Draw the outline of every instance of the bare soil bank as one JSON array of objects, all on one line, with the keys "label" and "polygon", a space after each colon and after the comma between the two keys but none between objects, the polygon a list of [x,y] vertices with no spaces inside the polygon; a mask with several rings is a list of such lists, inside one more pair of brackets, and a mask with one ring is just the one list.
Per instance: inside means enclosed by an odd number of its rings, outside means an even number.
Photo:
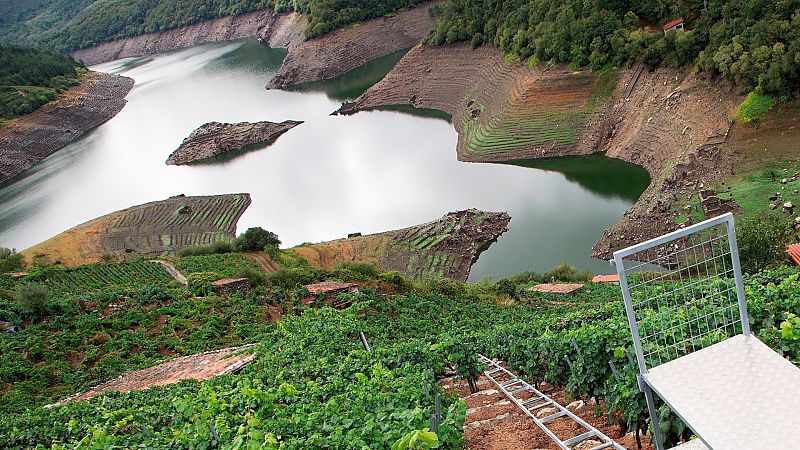
[{"label": "bare soil bank", "polygon": [[276,16],[270,8],[239,15],[204,21],[191,25],[160,32],[150,33],[103,43],[96,46],[78,50],[72,53],[73,57],[82,61],[87,65],[94,65],[123,58],[140,56],[193,46],[209,42],[224,41],[257,36],[262,28],[270,25]]},{"label": "bare soil bank", "polygon": [[264,121],[255,123],[243,122],[235,124],[214,122],[205,124],[193,131],[183,142],[179,148],[172,153],[166,161],[167,165],[181,165],[212,158],[245,148],[249,146],[274,140],[287,131],[302,123],[297,121],[286,121],[279,123]]},{"label": "bare soil bank", "polygon": [[186,197],[182,195],[121,210],[98,218],[77,226],[22,252],[25,259],[30,262],[35,258],[43,258],[50,263],[59,262],[64,265],[77,265],[97,262],[105,255],[124,257],[129,254],[138,255],[158,255],[172,253],[189,246],[206,245],[225,240],[229,241],[235,238],[237,222],[251,202],[249,194],[232,194],[226,195]]},{"label": "bare soil bank", "polygon": [[634,68],[622,70],[616,81],[606,79],[582,72],[572,72],[564,68],[536,69],[521,63],[505,63],[499,50],[486,46],[473,50],[466,44],[438,47],[420,46],[410,51],[385,78],[340,111],[347,112],[397,105],[436,109],[449,113],[459,134],[458,157],[462,161],[489,162],[583,154],[604,151],[610,156],[643,166],[651,175],[651,185],[618,224],[606,231],[593,248],[594,256],[606,258],[615,250],[676,228],[678,212],[702,187],[721,181],[729,167],[730,152],[720,149],[730,127],[729,117],[740,99],[726,83],[670,69],[660,69],[652,73]]},{"label": "bare soil bank", "polygon": [[0,128],[0,182],[5,181],[29,168],[97,126],[114,117],[126,104],[125,97],[133,86],[134,81],[126,77],[102,73],[90,72],[79,85],[70,89],[58,99],[45,105],[33,112],[13,120]]},{"label": "bare soil bank", "polygon": [[343,262],[372,263],[386,271],[398,271],[407,276],[417,279],[427,276],[441,276],[466,281],[471,267],[481,253],[506,231],[510,218],[509,214],[479,211],[475,209],[450,213],[436,221],[399,230],[314,244],[303,245],[292,249],[295,254],[320,267],[329,269]]},{"label": "bare soil bank", "polygon": [[342,106],[341,113],[391,105],[409,105],[420,108],[441,110],[451,115],[454,126],[459,133],[457,152],[459,160],[484,162],[516,159],[585,154],[595,151],[601,134],[599,122],[592,120],[601,108],[595,89],[597,77],[585,71],[576,72],[561,68],[546,70],[533,69],[522,63],[504,63],[502,54],[494,47],[484,46],[474,50],[467,43],[444,46],[421,45],[411,50],[384,79],[372,87],[352,103]]},{"label": "bare soil bank", "polygon": [[[287,34],[297,33],[297,26],[305,27],[305,21],[285,19],[271,27],[269,34],[270,46],[281,46],[289,48],[289,53],[275,77],[268,84],[267,88],[280,88],[307,82],[334,78],[378,58],[415,45],[435,26],[435,22],[428,13],[428,9],[437,2],[429,2],[399,13],[392,17],[384,17],[373,19],[354,26],[341,29],[310,40],[299,42],[295,39],[281,38]],[[288,43],[282,46],[281,41]]]}]

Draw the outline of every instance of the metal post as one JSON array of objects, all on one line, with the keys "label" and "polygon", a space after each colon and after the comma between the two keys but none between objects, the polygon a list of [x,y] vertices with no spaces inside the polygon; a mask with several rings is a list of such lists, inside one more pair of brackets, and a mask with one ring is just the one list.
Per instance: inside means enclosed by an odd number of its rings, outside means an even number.
[{"label": "metal post", "polygon": [[665,450],[663,436],[659,424],[657,410],[656,410],[652,391],[646,383],[640,381],[640,388],[644,387],[644,392],[649,413],[653,432],[652,438],[655,442],[654,443],[657,450]]},{"label": "metal post", "polygon": [[359,331],[359,336],[362,343],[364,347],[367,352],[371,352],[371,350],[366,338],[363,332]]},{"label": "metal post", "polygon": [[729,213],[725,216],[730,215],[729,220],[727,220],[727,231],[735,282],[741,322],[742,328],[742,333],[746,336],[750,335],[749,321],[748,316],[741,271],[740,261],[738,251],[734,220],[732,214]]},{"label": "metal post", "polygon": [[620,287],[622,291],[626,314],[631,332],[640,374],[646,374],[647,370],[646,363],[644,358],[642,346],[635,314],[631,298],[623,261],[623,257],[616,252],[614,255],[614,263],[618,274]]}]

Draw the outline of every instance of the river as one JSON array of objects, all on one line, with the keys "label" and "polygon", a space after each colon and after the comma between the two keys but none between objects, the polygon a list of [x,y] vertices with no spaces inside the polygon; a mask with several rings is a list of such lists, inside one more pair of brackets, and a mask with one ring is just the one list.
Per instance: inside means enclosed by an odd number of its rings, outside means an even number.
[{"label": "river", "polygon": [[[644,169],[613,159],[598,156],[509,164],[481,164],[457,162],[455,150],[458,135],[448,121],[428,115],[393,111],[370,111],[348,116],[331,116],[344,99],[356,96],[383,76],[402,55],[394,54],[338,78],[289,91],[263,89],[287,53],[281,49],[270,49],[249,40],[205,45],[150,57],[128,59],[99,65],[92,69],[131,76],[136,82],[125,107],[117,116],[0,187],[0,246],[23,249],[90,219],[122,208],[179,194],[194,195],[248,192],[254,201],[239,223],[239,231],[256,225],[278,233],[284,247],[339,238],[353,232],[372,233],[409,226],[439,218],[447,212],[469,208],[510,212],[510,230],[480,256],[469,277],[474,281],[489,275],[496,278],[526,270],[545,271],[563,261],[593,273],[609,273],[609,263],[590,258],[590,247],[606,228],[614,224],[647,186],[648,177]],[[167,157],[193,129],[209,121],[231,122],[290,119],[306,122],[280,137],[270,148],[254,150],[216,163],[175,167],[164,165]]]}]

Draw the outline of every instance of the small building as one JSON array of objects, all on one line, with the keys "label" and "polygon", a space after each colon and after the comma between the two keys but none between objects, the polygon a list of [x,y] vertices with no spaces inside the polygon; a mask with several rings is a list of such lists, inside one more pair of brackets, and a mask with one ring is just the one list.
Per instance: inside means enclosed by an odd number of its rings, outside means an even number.
[{"label": "small building", "polygon": [[683,27],[685,26],[683,18],[678,18],[663,25],[663,30],[665,35],[671,30],[682,31],[686,28]]},{"label": "small building", "polygon": [[247,295],[250,290],[250,281],[246,278],[229,278],[225,279],[222,279],[212,282],[212,290],[220,297],[228,297],[239,292],[243,295]]},{"label": "small building", "polygon": [[[332,307],[339,309],[344,309],[352,304],[348,301],[344,301],[337,298],[339,294],[346,293],[359,293],[356,283],[347,283],[328,281],[319,283],[307,285],[305,287],[312,296],[322,295],[325,300],[330,302]],[[309,302],[314,299],[308,299]]]}]

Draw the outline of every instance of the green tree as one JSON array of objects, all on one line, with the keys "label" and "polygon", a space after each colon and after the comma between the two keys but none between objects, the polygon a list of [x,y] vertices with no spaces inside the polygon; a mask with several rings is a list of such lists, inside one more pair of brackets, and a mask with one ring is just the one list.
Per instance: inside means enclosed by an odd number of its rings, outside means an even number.
[{"label": "green tree", "polygon": [[276,248],[280,246],[281,242],[276,234],[259,227],[254,227],[249,229],[237,238],[237,246],[240,250],[249,251],[261,251],[269,247]]}]

